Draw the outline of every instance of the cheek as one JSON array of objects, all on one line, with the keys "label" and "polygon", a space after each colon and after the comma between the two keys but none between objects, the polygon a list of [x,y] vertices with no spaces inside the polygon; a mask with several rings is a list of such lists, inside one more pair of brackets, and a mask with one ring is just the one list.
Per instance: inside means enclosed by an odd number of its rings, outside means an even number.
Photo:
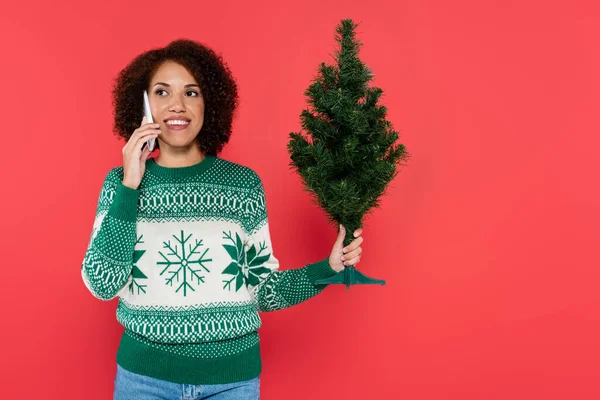
[{"label": "cheek", "polygon": [[197,109],[197,114],[200,120],[202,120],[204,119],[205,107],[203,102]]}]

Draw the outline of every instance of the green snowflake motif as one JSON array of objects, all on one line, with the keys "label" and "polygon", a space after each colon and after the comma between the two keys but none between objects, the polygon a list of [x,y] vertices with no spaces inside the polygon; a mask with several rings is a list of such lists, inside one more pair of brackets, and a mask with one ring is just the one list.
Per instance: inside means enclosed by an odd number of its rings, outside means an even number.
[{"label": "green snowflake motif", "polygon": [[[233,260],[221,273],[227,275],[232,275],[232,278],[228,280],[223,280],[224,284],[223,289],[231,290],[233,281],[235,280],[235,291],[237,292],[244,284],[254,286],[258,285],[261,276],[272,271],[268,268],[263,266],[266,261],[270,258],[271,254],[262,254],[267,247],[265,242],[261,243],[258,252],[254,244],[246,251],[238,233],[235,234],[235,240],[231,233],[223,232],[224,235],[223,239],[231,241],[233,245],[227,244],[223,244],[223,246]],[[248,265],[247,272],[247,276],[244,272],[244,265]]]},{"label": "green snowflake motif", "polygon": [[[182,229],[179,237],[172,235],[181,247],[181,252],[178,245],[171,245],[170,241],[163,242],[163,247],[169,251],[166,255],[159,251],[159,253],[164,260],[156,263],[159,265],[165,265],[165,268],[160,272],[161,277],[166,271],[171,275],[166,280],[165,285],[173,286],[174,282],[181,282],[175,292],[178,293],[182,288],[184,297],[187,296],[188,289],[194,291],[193,283],[199,287],[201,283],[204,283],[204,276],[200,276],[203,268],[207,273],[211,271],[203,264],[214,260],[208,258],[204,258],[209,249],[205,249],[203,253],[196,259],[192,260],[192,257],[200,254],[198,250],[202,244],[202,240],[195,240],[195,245],[188,244],[188,250],[186,253],[186,244],[192,236],[191,234],[184,238],[184,232]],[[198,265],[200,268],[194,269],[192,265]]]},{"label": "green snowflake motif", "polygon": [[[129,290],[131,294],[134,294],[134,290],[137,289],[138,296],[141,293],[146,294],[146,289],[147,285],[139,282],[140,279],[147,279],[147,277],[136,264],[147,250],[134,250],[133,258],[132,281],[129,285]],[[144,243],[142,240],[143,236],[142,234],[136,241],[135,245]]]}]

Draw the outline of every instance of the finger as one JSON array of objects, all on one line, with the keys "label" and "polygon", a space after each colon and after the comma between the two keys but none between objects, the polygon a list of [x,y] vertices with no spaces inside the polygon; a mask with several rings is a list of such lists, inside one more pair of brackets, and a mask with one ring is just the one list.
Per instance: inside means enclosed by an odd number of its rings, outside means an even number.
[{"label": "finger", "polygon": [[125,152],[140,152],[135,154],[139,154],[141,157],[141,152],[145,150],[147,146],[142,149],[143,143],[148,142],[152,138],[156,138],[159,134],[155,132],[151,131],[149,132],[145,132],[136,138],[132,137],[127,145],[128,146],[125,150]]},{"label": "finger", "polygon": [[142,151],[140,159],[143,161],[145,161],[152,152],[149,148],[149,147],[148,143],[144,148],[144,150]]},{"label": "finger", "polygon": [[152,137],[149,137],[148,140],[141,140],[138,142],[142,144],[140,145],[143,146],[142,152],[140,154],[140,158],[142,159],[146,159],[152,152],[150,149],[150,140],[152,140]]},{"label": "finger", "polygon": [[364,229],[360,228],[354,231],[354,237],[357,237],[361,235],[363,231],[363,230]]},{"label": "finger", "polygon": [[357,264],[360,260],[360,256],[358,256],[351,259],[347,260],[343,262],[344,265],[349,266]]},{"label": "finger", "polygon": [[362,237],[358,237],[358,238],[354,240],[347,246],[343,249],[344,254],[345,253],[348,253],[353,250],[357,248],[364,240],[364,238]]},{"label": "finger", "polygon": [[359,247],[355,249],[345,254],[344,254],[343,258],[346,260],[349,260],[361,254],[362,253],[362,249],[363,248]]},{"label": "finger", "polygon": [[146,133],[149,131],[154,131],[161,132],[159,124],[149,123],[150,124],[146,124],[141,127],[136,129],[132,135],[131,137],[133,138],[141,135],[142,134]]},{"label": "finger", "polygon": [[138,142],[140,146],[140,150],[143,143],[146,143],[145,149],[149,149],[149,141],[152,139],[156,139],[158,136],[158,134],[150,134],[142,137]]},{"label": "finger", "polygon": [[148,137],[152,136],[156,136],[162,134],[162,133],[159,129],[155,129],[147,128],[149,129],[144,129],[139,131],[135,135],[130,138],[130,142],[133,142],[133,147],[141,146],[142,143],[147,140]]},{"label": "finger", "polygon": [[140,127],[145,124],[146,120],[146,116],[144,114],[142,121],[140,125]]},{"label": "finger", "polygon": [[142,149],[141,147],[143,142],[140,142],[140,135],[134,136],[135,134],[130,137],[125,145],[122,149],[122,151],[124,155],[129,154],[133,151],[134,152],[139,151],[141,152],[136,154],[141,154]]},{"label": "finger", "polygon": [[335,244],[337,246],[341,246],[343,243],[345,236],[346,232],[345,227],[341,224],[339,224],[339,228],[338,233]]},{"label": "finger", "polygon": [[139,139],[140,138],[148,135],[155,134],[157,135],[162,133],[161,129],[150,127],[142,129],[138,133],[137,135]]}]

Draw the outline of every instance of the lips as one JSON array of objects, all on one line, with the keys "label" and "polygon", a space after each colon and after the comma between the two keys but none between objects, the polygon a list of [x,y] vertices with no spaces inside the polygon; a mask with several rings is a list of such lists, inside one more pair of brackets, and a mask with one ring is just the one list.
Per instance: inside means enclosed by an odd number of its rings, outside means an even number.
[{"label": "lips", "polygon": [[185,120],[177,119],[179,121],[186,121],[186,123],[184,124],[180,123],[176,124],[169,124],[168,122],[169,120],[166,121],[165,124],[168,128],[170,130],[181,130],[186,129],[189,125],[189,120]]},{"label": "lips", "polygon": [[176,117],[170,117],[164,120],[164,122],[167,122],[172,120],[179,121],[184,121],[189,122],[190,120],[190,119],[186,117],[182,117],[178,116]]}]

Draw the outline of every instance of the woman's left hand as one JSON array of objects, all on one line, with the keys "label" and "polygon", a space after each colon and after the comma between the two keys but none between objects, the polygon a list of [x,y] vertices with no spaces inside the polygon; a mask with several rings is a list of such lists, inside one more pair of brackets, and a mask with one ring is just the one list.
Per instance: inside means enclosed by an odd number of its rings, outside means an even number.
[{"label": "woman's left hand", "polygon": [[342,271],[347,266],[352,266],[358,263],[360,259],[362,251],[360,245],[363,241],[362,235],[362,228],[357,229],[354,233],[355,239],[346,247],[343,246],[343,242],[346,234],[346,230],[341,223],[337,239],[333,246],[331,254],[329,258],[329,264],[331,268],[337,272]]}]

